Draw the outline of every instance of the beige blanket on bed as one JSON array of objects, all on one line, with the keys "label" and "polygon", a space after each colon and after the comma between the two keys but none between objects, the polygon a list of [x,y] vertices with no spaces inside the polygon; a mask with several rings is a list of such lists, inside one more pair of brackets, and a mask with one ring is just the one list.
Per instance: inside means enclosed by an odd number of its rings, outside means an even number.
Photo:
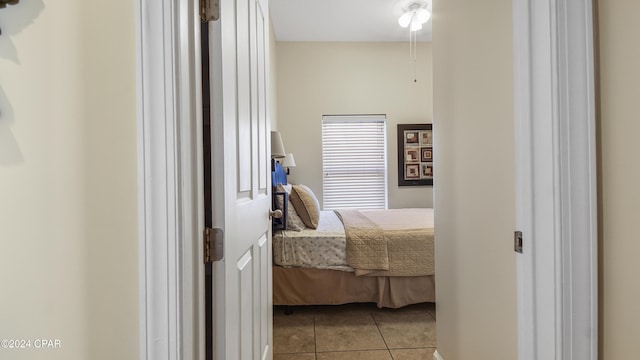
[{"label": "beige blanket on bed", "polygon": [[369,210],[365,211],[351,210],[335,210],[345,226],[347,260],[348,264],[356,270],[356,275],[381,276],[411,276],[434,275],[434,254],[433,209],[393,209],[391,210]]}]

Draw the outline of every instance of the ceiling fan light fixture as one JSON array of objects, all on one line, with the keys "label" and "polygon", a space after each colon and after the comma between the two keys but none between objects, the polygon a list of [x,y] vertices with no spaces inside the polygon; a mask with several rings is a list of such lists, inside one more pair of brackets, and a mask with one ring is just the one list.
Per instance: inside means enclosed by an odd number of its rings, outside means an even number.
[{"label": "ceiling fan light fixture", "polygon": [[411,23],[413,18],[414,12],[412,11],[407,11],[400,17],[398,21],[400,26],[404,28],[408,27]]},{"label": "ceiling fan light fixture", "polygon": [[410,27],[410,31],[417,31],[421,29],[423,24],[429,21],[431,14],[428,9],[429,9],[429,2],[422,0],[413,0],[403,6],[404,13],[399,17],[398,22],[401,27],[405,28]]},{"label": "ceiling fan light fixture", "polygon": [[415,14],[417,15],[415,17],[417,21],[418,21],[422,24],[427,23],[431,16],[430,12],[423,8],[419,8],[421,9],[416,10]]}]

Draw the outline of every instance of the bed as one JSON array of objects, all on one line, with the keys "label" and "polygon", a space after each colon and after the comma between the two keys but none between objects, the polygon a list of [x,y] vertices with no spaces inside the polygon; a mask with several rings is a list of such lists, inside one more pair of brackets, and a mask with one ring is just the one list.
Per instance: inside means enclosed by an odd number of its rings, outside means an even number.
[{"label": "bed", "polygon": [[[290,215],[301,207],[295,202],[296,194],[286,182],[286,177],[276,163],[272,177],[274,188],[274,207],[286,210],[283,219],[275,225],[273,236],[273,305],[333,305],[360,302],[374,302],[379,307],[397,308],[411,304],[425,302],[435,302],[435,279],[433,259],[433,209],[347,210],[332,211],[319,209],[315,229],[297,224],[297,220]],[[294,215],[306,220],[304,209]]]}]

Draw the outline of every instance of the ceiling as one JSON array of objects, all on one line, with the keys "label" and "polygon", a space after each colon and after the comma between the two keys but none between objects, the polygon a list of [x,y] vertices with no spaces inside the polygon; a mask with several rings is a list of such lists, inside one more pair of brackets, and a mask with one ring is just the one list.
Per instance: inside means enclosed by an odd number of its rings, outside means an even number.
[{"label": "ceiling", "polygon": [[[415,0],[270,0],[270,8],[272,23],[277,41],[381,41],[409,41],[409,30],[398,25],[398,19],[402,13],[403,6]],[[431,41],[431,19],[417,34],[417,41]]]}]

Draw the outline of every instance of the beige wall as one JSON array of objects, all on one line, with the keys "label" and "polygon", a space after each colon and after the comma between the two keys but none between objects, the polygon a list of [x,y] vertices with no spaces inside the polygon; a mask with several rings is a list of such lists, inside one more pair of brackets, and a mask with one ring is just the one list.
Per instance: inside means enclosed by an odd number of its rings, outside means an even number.
[{"label": "beige wall", "polygon": [[135,359],[138,355],[137,227],[135,50],[134,3],[127,0],[106,1],[88,0],[48,1],[25,0],[0,11],[0,192],[0,338],[23,339],[47,338],[61,340],[62,349],[0,350],[0,359]]},{"label": "beige wall", "polygon": [[640,11],[640,1],[599,1],[601,109],[600,119],[601,193],[601,264],[601,305],[601,359],[608,360],[636,358],[640,352],[640,342],[637,335],[640,331],[640,312],[638,308],[640,289],[638,258],[640,247],[637,225],[640,214],[640,192],[637,187],[640,182],[640,140],[640,118],[637,105],[640,92],[640,48],[636,40],[640,30],[637,15]]},{"label": "beige wall", "polygon": [[432,123],[432,99],[431,46],[427,43],[418,43],[417,64],[417,83],[413,82],[413,67],[410,61],[408,43],[347,43],[277,42],[278,57],[277,76],[278,128],[281,132],[286,151],[294,154],[297,165],[291,172],[290,182],[308,184],[322,201],[322,173],[321,128],[323,115],[350,114],[387,114],[388,175],[389,208],[418,207],[433,207],[432,187],[397,187],[397,155],[396,124],[401,123]]},{"label": "beige wall", "polygon": [[437,292],[437,332],[438,352],[446,360],[488,359],[495,360],[512,360],[517,358],[515,254],[511,245],[515,223],[513,101],[511,0],[458,0],[434,2],[433,33],[434,97],[434,126],[435,166],[438,170],[435,181],[435,221]]}]

